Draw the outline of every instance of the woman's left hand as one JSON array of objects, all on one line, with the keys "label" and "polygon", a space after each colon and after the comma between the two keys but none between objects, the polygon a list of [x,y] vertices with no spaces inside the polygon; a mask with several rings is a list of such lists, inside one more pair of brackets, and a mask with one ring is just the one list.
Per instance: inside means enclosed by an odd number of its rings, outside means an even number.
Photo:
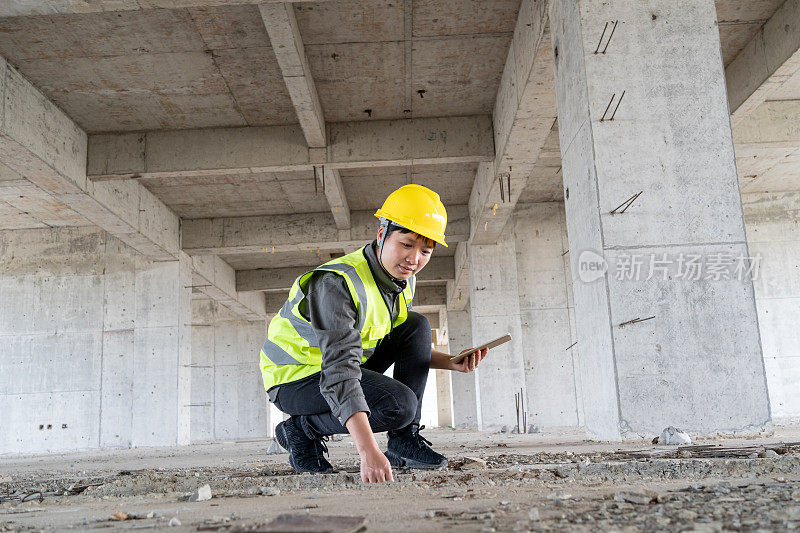
[{"label": "woman's left hand", "polygon": [[486,355],[489,349],[485,348],[483,350],[475,351],[457,363],[451,363],[452,367],[451,370],[467,373],[475,370]]}]

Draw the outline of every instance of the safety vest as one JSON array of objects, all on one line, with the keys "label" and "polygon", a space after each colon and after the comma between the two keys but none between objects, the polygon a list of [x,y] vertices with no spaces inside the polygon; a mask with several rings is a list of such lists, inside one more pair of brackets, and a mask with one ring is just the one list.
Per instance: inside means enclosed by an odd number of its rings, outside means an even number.
[{"label": "safety vest", "polygon": [[267,338],[260,352],[260,365],[265,389],[302,379],[321,371],[322,354],[311,323],[300,314],[300,304],[305,299],[308,282],[314,272],[324,271],[336,273],[344,278],[357,311],[357,328],[360,332],[363,353],[362,364],[370,357],[381,339],[390,333],[392,327],[396,327],[406,321],[413,296],[416,282],[415,275],[410,279],[398,299],[399,313],[392,325],[390,312],[373,276],[363,250],[360,250],[332,260],[298,277],[293,284],[286,302],[280,311],[269,323]]}]

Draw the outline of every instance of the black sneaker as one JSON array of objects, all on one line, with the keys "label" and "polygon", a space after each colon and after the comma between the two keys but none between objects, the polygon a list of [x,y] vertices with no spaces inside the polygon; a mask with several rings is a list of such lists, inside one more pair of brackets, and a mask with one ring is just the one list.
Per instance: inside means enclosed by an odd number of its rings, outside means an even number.
[{"label": "black sneaker", "polygon": [[439,469],[447,466],[448,460],[442,455],[430,449],[431,442],[420,435],[419,431],[426,427],[413,424],[408,428],[399,432],[389,432],[388,449],[385,454],[391,465],[395,467],[403,467],[423,469]]},{"label": "black sneaker", "polygon": [[275,435],[278,442],[283,448],[289,451],[289,463],[297,472],[324,473],[333,473],[333,467],[326,459],[323,454],[329,452],[325,443],[327,436],[316,439],[309,438],[303,429],[295,422],[293,417],[276,425],[275,430]]}]

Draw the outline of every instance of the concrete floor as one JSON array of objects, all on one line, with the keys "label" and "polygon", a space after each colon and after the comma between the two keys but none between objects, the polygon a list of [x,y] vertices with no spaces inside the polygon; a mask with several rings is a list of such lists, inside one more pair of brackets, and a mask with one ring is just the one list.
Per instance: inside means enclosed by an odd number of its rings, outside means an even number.
[{"label": "concrete floor", "polygon": [[[523,435],[437,429],[425,433],[451,459],[451,466],[441,471],[398,472],[394,484],[364,485],[359,482],[357,455],[349,438],[329,443],[336,474],[315,476],[294,474],[286,463],[286,455],[264,455],[267,441],[223,442],[176,447],[34,455],[4,456],[0,485],[0,531],[117,529],[234,530],[238,527],[254,530],[283,513],[366,516],[367,531],[437,531],[453,527],[466,531],[583,530],[784,530],[800,527],[800,447],[766,457],[694,457],[688,451],[673,459],[638,459],[625,452],[661,449],[645,441],[614,443],[585,441],[576,430]],[[800,429],[779,428],[774,431],[750,437],[699,439],[695,444],[733,448],[800,441]],[[210,501],[186,501],[193,491],[207,483],[214,494]],[[78,495],[63,495],[70,487],[102,482]],[[19,502],[19,496],[41,490],[44,501]],[[468,469],[468,457],[484,458],[487,469]],[[110,516],[118,511],[136,518],[115,522]],[[260,487],[268,487],[278,495],[259,495]]]}]

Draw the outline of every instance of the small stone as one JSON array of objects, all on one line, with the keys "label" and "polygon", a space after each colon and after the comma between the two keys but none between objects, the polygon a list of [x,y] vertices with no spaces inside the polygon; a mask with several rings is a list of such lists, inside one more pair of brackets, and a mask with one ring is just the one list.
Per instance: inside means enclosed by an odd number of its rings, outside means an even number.
[{"label": "small stone", "polygon": [[506,500],[504,500],[500,502],[501,507],[502,506],[506,506],[510,504],[510,501]]},{"label": "small stone", "polygon": [[271,455],[288,453],[288,451],[283,448],[277,441],[278,440],[273,440],[266,452],[267,455]]},{"label": "small stone", "polygon": [[758,457],[767,458],[775,458],[779,457],[779,454],[773,450],[769,449],[757,454],[760,456]]},{"label": "small stone", "polygon": [[151,511],[146,516],[146,518],[151,519],[155,517],[155,512]]},{"label": "small stone", "polygon": [[677,515],[679,519],[687,521],[694,521],[698,516],[696,512],[687,509],[683,509],[678,511]]},{"label": "small stone", "polygon": [[568,500],[572,498],[572,495],[566,492],[554,492],[556,493],[552,493],[546,497],[550,500],[555,501],[561,501]]},{"label": "small stone", "polygon": [[619,492],[614,497],[615,501],[622,502],[626,502],[639,505],[646,505],[651,503],[654,498],[652,495],[648,494],[633,492]]},{"label": "small stone", "polygon": [[309,496],[309,499],[317,499],[321,496],[317,493],[314,493]]},{"label": "small stone", "polygon": [[750,459],[755,459],[759,457],[759,453],[757,452],[753,452],[748,455],[749,460]]},{"label": "small stone", "polygon": [[539,508],[533,508],[529,510],[528,515],[530,520],[533,521],[539,521],[540,519],[540,513],[538,509]]},{"label": "small stone", "polygon": [[177,527],[182,525],[181,521],[176,517],[172,517],[174,518],[171,518],[168,524],[171,527]]},{"label": "small stone", "polygon": [[199,478],[200,477],[200,473],[199,472],[195,472],[194,475],[194,476]]},{"label": "small stone", "polygon": [[330,436],[330,440],[333,442],[339,442],[343,440],[343,435],[341,434],[335,434]]},{"label": "small stone", "polygon": [[124,521],[129,519],[129,515],[125,513],[121,512],[117,512],[109,516],[110,520],[118,521]]},{"label": "small stone", "polygon": [[800,502],[800,491],[794,491],[793,493],[792,491],[791,497],[794,501],[799,502]]},{"label": "small stone", "polygon": [[194,493],[190,498],[189,501],[197,502],[210,500],[212,496],[210,485],[206,484],[197,489]]},{"label": "small stone", "polygon": [[259,494],[266,496],[276,496],[280,494],[280,489],[273,487],[263,486],[259,488]]},{"label": "small stone", "polygon": [[482,459],[473,457],[465,457],[465,461],[461,468],[464,469],[486,469],[487,465],[486,461]]}]

